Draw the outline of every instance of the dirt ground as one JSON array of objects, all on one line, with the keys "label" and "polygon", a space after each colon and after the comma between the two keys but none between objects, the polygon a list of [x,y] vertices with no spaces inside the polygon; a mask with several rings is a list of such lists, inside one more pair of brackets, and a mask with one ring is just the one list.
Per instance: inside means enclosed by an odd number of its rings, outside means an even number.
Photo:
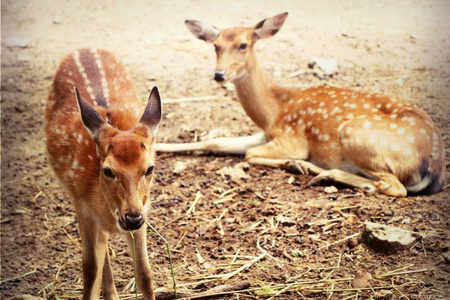
[{"label": "dirt ground", "polygon": [[[184,25],[184,19],[197,19],[207,21],[221,28],[237,25],[252,25],[267,17],[286,11],[290,16],[276,37],[259,42],[256,53],[265,72],[277,82],[306,88],[326,84],[381,93],[411,101],[427,111],[441,130],[450,162],[450,28],[449,24],[450,2],[443,1],[337,1],[220,1],[194,0],[172,1],[42,1],[2,0],[1,100],[2,112],[2,135],[1,298],[27,294],[52,299],[81,298],[81,253],[76,217],[69,198],[58,184],[47,163],[44,144],[43,111],[52,77],[64,55],[80,47],[105,48],[116,53],[129,69],[144,103],[152,87],[157,84],[164,100],[208,96],[208,100],[164,104],[164,116],[158,139],[165,142],[185,142],[217,136],[244,136],[258,131],[245,114],[233,91],[220,88],[212,79],[216,59],[212,46],[194,38]],[[187,153],[182,155],[159,154],[152,196],[151,222],[171,245],[175,273],[179,291],[195,294],[220,285],[249,281],[250,288],[225,296],[230,299],[260,298],[273,296],[277,299],[440,299],[450,297],[450,266],[442,256],[450,250],[450,233],[449,188],[435,195],[397,198],[369,194],[343,187],[332,193],[325,192],[326,185],[305,187],[311,176],[295,175],[282,170],[255,166],[244,166],[245,178],[233,178],[222,173],[224,167],[236,167],[244,158],[208,153]],[[428,234],[426,238],[409,249],[388,255],[377,253],[357,241],[365,220]],[[131,286],[133,279],[132,259],[121,238],[113,235],[111,242],[112,263],[117,286],[122,298],[133,298]],[[157,292],[171,290],[170,266],[164,243],[151,233],[147,239]],[[337,60],[340,72],[331,77],[319,79],[307,67],[312,56]],[[359,269],[373,274],[369,289],[352,289],[352,280]],[[194,211],[187,213],[198,196]],[[299,76],[289,77],[295,71],[303,71]]]}]

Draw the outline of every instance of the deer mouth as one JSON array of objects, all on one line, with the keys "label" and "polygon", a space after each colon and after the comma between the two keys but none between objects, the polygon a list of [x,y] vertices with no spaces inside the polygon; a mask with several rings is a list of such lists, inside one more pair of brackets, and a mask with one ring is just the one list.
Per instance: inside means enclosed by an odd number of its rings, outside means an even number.
[{"label": "deer mouth", "polygon": [[129,230],[126,225],[125,222],[124,223],[120,217],[118,220],[119,227],[125,231],[129,231]]}]

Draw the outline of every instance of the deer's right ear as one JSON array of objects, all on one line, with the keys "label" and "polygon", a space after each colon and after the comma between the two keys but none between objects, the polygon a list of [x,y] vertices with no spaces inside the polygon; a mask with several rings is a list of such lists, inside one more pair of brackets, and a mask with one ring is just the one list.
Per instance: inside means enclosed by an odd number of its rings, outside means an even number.
[{"label": "deer's right ear", "polygon": [[186,20],[185,23],[188,28],[192,33],[193,35],[199,39],[203,40],[208,43],[213,43],[216,39],[220,32],[220,30],[209,24],[201,21],[191,20]]},{"label": "deer's right ear", "polygon": [[85,100],[83,98],[76,87],[74,87],[75,96],[77,101],[78,106],[81,114],[81,118],[84,125],[88,131],[92,139],[96,142],[100,128],[104,125],[105,121],[100,115],[92,106],[92,105]]}]

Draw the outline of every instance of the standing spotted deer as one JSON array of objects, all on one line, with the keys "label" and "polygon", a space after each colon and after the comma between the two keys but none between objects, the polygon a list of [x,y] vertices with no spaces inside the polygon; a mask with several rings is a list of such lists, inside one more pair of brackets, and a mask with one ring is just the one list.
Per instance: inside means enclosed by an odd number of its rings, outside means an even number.
[{"label": "standing spotted deer", "polygon": [[440,190],[445,182],[445,155],[441,136],[430,118],[426,113],[402,100],[381,95],[338,88],[322,87],[305,89],[278,86],[266,77],[258,63],[253,49],[256,41],[275,35],[284,23],[287,12],[264,20],[252,27],[236,27],[220,30],[204,22],[189,20],[185,22],[190,31],[198,38],[214,45],[217,57],[217,64],[214,78],[218,83],[233,82],[240,101],[246,113],[264,132],[249,137],[231,138],[222,138],[195,143],[177,144],[155,144],[156,151],[167,152],[205,150],[237,154],[243,154],[250,163],[279,167],[295,164],[299,170],[319,174],[309,184],[313,184],[326,179],[374,192],[395,196],[405,196],[409,193],[434,193]]},{"label": "standing spotted deer", "polygon": [[133,231],[136,247],[137,284],[145,299],[154,299],[151,271],[147,256],[145,219],[150,205],[149,197],[155,160],[153,143],[161,118],[161,102],[158,89],[153,88],[144,111],[128,74],[124,67],[113,54],[103,50],[91,49],[82,49],[67,56],[62,62],[55,76],[46,107],[46,123],[47,149],[50,163],[60,181],[73,200],[76,211],[82,243],[83,299],[99,299],[101,285],[104,299],[119,299],[113,280],[107,244],[110,233],[122,233],[132,243],[129,231]]}]

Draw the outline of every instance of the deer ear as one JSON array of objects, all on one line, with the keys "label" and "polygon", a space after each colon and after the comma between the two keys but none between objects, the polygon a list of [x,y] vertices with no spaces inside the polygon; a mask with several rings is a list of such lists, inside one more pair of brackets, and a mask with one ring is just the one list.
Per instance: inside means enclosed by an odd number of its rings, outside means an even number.
[{"label": "deer ear", "polygon": [[77,101],[78,107],[80,111],[82,121],[84,125],[88,131],[92,139],[96,142],[100,128],[105,124],[105,120],[101,116],[93,107],[90,103],[83,99],[76,87],[74,87],[75,96]]},{"label": "deer ear", "polygon": [[151,131],[154,137],[156,133],[162,118],[162,108],[160,96],[158,88],[154,86],[151,92],[148,100],[147,105],[141,118],[139,123],[147,126]]},{"label": "deer ear", "polygon": [[287,11],[284,13],[280,14],[270,18],[268,18],[260,22],[255,26],[254,30],[254,34],[257,39],[269,38],[276,34],[282,26],[288,15]]},{"label": "deer ear", "polygon": [[192,33],[193,35],[199,39],[203,40],[208,43],[213,43],[216,39],[220,32],[220,30],[209,24],[201,21],[191,20],[186,20],[185,23],[188,28]]}]

